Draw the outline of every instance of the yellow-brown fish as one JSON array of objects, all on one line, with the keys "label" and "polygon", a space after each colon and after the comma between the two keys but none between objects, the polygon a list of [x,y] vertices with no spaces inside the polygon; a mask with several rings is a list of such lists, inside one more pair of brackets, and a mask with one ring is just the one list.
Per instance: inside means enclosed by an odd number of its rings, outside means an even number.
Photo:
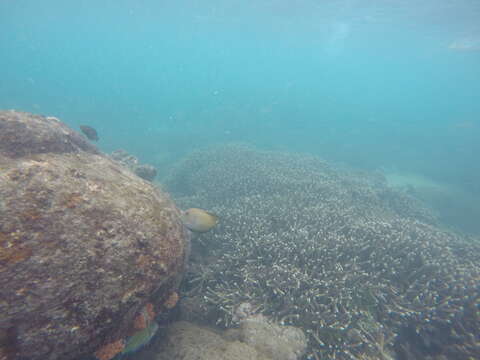
[{"label": "yellow-brown fish", "polygon": [[202,233],[208,231],[217,225],[218,221],[218,216],[207,211],[202,209],[196,208],[190,208],[182,212],[181,218],[184,225],[191,231],[196,232]]}]

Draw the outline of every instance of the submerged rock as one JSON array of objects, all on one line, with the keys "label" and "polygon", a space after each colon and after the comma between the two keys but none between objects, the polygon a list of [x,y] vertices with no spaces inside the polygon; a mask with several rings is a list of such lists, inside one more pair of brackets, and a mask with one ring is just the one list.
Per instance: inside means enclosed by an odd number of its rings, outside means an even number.
[{"label": "submerged rock", "polygon": [[55,117],[47,117],[13,111],[2,111],[0,114],[0,153],[4,156],[15,158],[30,155],[49,153],[72,153],[83,151],[94,154],[98,154],[99,152],[94,145],[90,144],[84,137],[70,128]]},{"label": "submerged rock", "polygon": [[120,149],[115,151],[110,154],[111,158],[118,162],[133,172],[138,176],[150,182],[154,180],[157,175],[157,171],[155,167],[151,165],[147,164],[140,164],[138,159],[124,150]]},{"label": "submerged rock", "polygon": [[286,360],[295,360],[300,358],[306,347],[306,339],[301,330],[291,327],[285,327],[270,323],[263,317],[257,317],[256,320],[244,323],[240,329],[233,329],[224,334],[183,321],[176,322],[168,328],[165,338],[157,350],[156,360]]},{"label": "submerged rock", "polygon": [[305,353],[307,346],[307,338],[301,329],[291,326],[282,326],[270,321],[264,316],[259,314],[248,317],[241,321],[239,334],[240,340],[269,357],[276,360],[293,360],[300,359]]},{"label": "submerged rock", "polygon": [[165,310],[164,302],[177,287],[183,271],[189,243],[188,234],[180,221],[180,213],[168,196],[99,152],[80,135],[56,119],[13,111],[2,111],[0,115],[0,291],[0,354],[2,359],[57,360],[95,354],[98,359],[107,360],[125,348],[126,340],[136,331],[134,322],[147,304],[151,315]]}]

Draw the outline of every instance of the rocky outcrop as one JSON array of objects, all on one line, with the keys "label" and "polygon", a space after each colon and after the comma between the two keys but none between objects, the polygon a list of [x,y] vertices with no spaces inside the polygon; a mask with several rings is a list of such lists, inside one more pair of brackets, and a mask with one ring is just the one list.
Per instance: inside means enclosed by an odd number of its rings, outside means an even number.
[{"label": "rocky outcrop", "polygon": [[140,317],[148,312],[150,318],[166,309],[165,303],[176,289],[183,271],[189,243],[188,235],[181,223],[178,210],[167,195],[102,154],[82,136],[69,128],[57,119],[13,111],[0,111],[0,354],[6,359],[40,359],[45,360],[72,359],[93,353],[99,360],[108,360],[123,349],[129,336],[139,330]]}]

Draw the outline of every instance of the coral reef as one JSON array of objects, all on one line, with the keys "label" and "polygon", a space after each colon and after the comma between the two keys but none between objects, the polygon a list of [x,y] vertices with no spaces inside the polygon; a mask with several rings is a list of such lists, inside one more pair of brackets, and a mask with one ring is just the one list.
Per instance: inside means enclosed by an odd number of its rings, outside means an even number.
[{"label": "coral reef", "polygon": [[134,156],[129,154],[124,150],[117,150],[110,154],[110,157],[124,166],[129,169],[138,176],[150,182],[154,180],[157,175],[157,171],[155,167],[151,165],[147,164],[140,164],[138,159]]},{"label": "coral reef", "polygon": [[101,153],[81,135],[73,131],[57,119],[13,111],[5,111],[0,113],[0,286],[0,354],[8,359],[55,360],[97,354],[97,358],[104,360],[115,355],[134,330],[135,318],[142,312],[152,318],[153,308],[145,304],[161,307],[171,293],[177,290],[184,269],[189,247],[189,233],[181,223],[180,213],[167,194],[139,178]]},{"label": "coral reef", "polygon": [[192,263],[188,271],[181,308],[188,309],[194,319],[228,328],[235,325],[236,308],[247,301],[256,311],[283,323],[301,327],[309,336],[309,358],[364,359],[391,359],[399,355],[406,359],[436,357],[444,356],[461,359],[480,358],[479,328],[480,246],[478,242],[443,229],[432,212],[412,197],[389,188],[382,177],[335,167],[315,157],[262,151],[241,145],[226,145],[195,152],[182,161],[169,177],[167,184],[184,207],[195,205],[210,209],[221,217],[220,225],[209,234],[198,236],[194,244]]},{"label": "coral reef", "polygon": [[480,226],[478,219],[480,216],[480,205],[478,201],[478,196],[468,192],[457,186],[436,181],[420,174],[406,173],[391,170],[383,169],[384,175],[389,186],[406,193],[428,204],[438,213],[438,217],[442,223],[461,232],[467,232],[480,234]]}]

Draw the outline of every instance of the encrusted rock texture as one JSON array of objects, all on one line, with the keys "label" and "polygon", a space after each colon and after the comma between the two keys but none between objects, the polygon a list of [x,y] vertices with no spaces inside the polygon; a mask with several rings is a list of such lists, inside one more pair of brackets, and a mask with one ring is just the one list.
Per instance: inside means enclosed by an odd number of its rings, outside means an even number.
[{"label": "encrusted rock texture", "polygon": [[238,341],[229,341],[220,334],[209,329],[200,327],[192,323],[182,321],[172,324],[168,329],[164,341],[162,345],[154,356],[153,360],[248,360],[272,360],[260,353],[253,348],[242,342]]},{"label": "encrusted rock texture", "polygon": [[173,323],[166,331],[163,337],[154,350],[152,349],[148,355],[146,354],[138,359],[171,360],[295,360],[301,359],[306,347],[306,338],[302,331],[290,326],[282,326],[272,323],[265,317],[258,315],[244,320],[238,329],[232,329],[225,332],[213,330],[184,321]]},{"label": "encrusted rock texture", "polygon": [[125,338],[132,333],[135,319],[148,302],[158,314],[167,298],[177,287],[183,272],[189,245],[189,236],[181,223],[178,210],[167,194],[161,192],[100,152],[83,137],[55,118],[13,111],[0,111],[0,354],[6,359],[40,359],[44,360],[73,359],[86,355],[101,354],[103,358],[114,356],[106,353],[112,344],[123,344]]},{"label": "encrusted rock texture", "polygon": [[117,150],[110,154],[110,157],[121,164],[125,167],[129,169],[137,175],[147,181],[153,181],[157,175],[157,171],[156,168],[149,164],[140,164],[138,159],[134,156],[129,154],[124,150],[120,149],[121,150]]},{"label": "encrusted rock texture", "polygon": [[220,217],[218,228],[192,239],[192,262],[187,273],[180,305],[184,318],[228,328],[235,327],[235,309],[247,301],[255,311],[279,322],[303,328],[309,338],[308,359],[480,359],[480,244],[476,239],[450,231],[439,223],[433,211],[414,198],[390,188],[381,175],[364,173],[331,164],[313,156],[263,151],[243,145],[230,144],[195,152],[185,158],[172,172],[166,185],[184,207],[196,206],[208,209]]},{"label": "encrusted rock texture", "polygon": [[248,317],[240,322],[240,326],[238,330],[233,330],[239,334],[239,339],[243,342],[254,348],[259,352],[274,360],[294,360],[301,359],[305,352],[307,345],[307,338],[301,329],[290,326],[280,325],[272,322],[262,315],[254,315]]}]

